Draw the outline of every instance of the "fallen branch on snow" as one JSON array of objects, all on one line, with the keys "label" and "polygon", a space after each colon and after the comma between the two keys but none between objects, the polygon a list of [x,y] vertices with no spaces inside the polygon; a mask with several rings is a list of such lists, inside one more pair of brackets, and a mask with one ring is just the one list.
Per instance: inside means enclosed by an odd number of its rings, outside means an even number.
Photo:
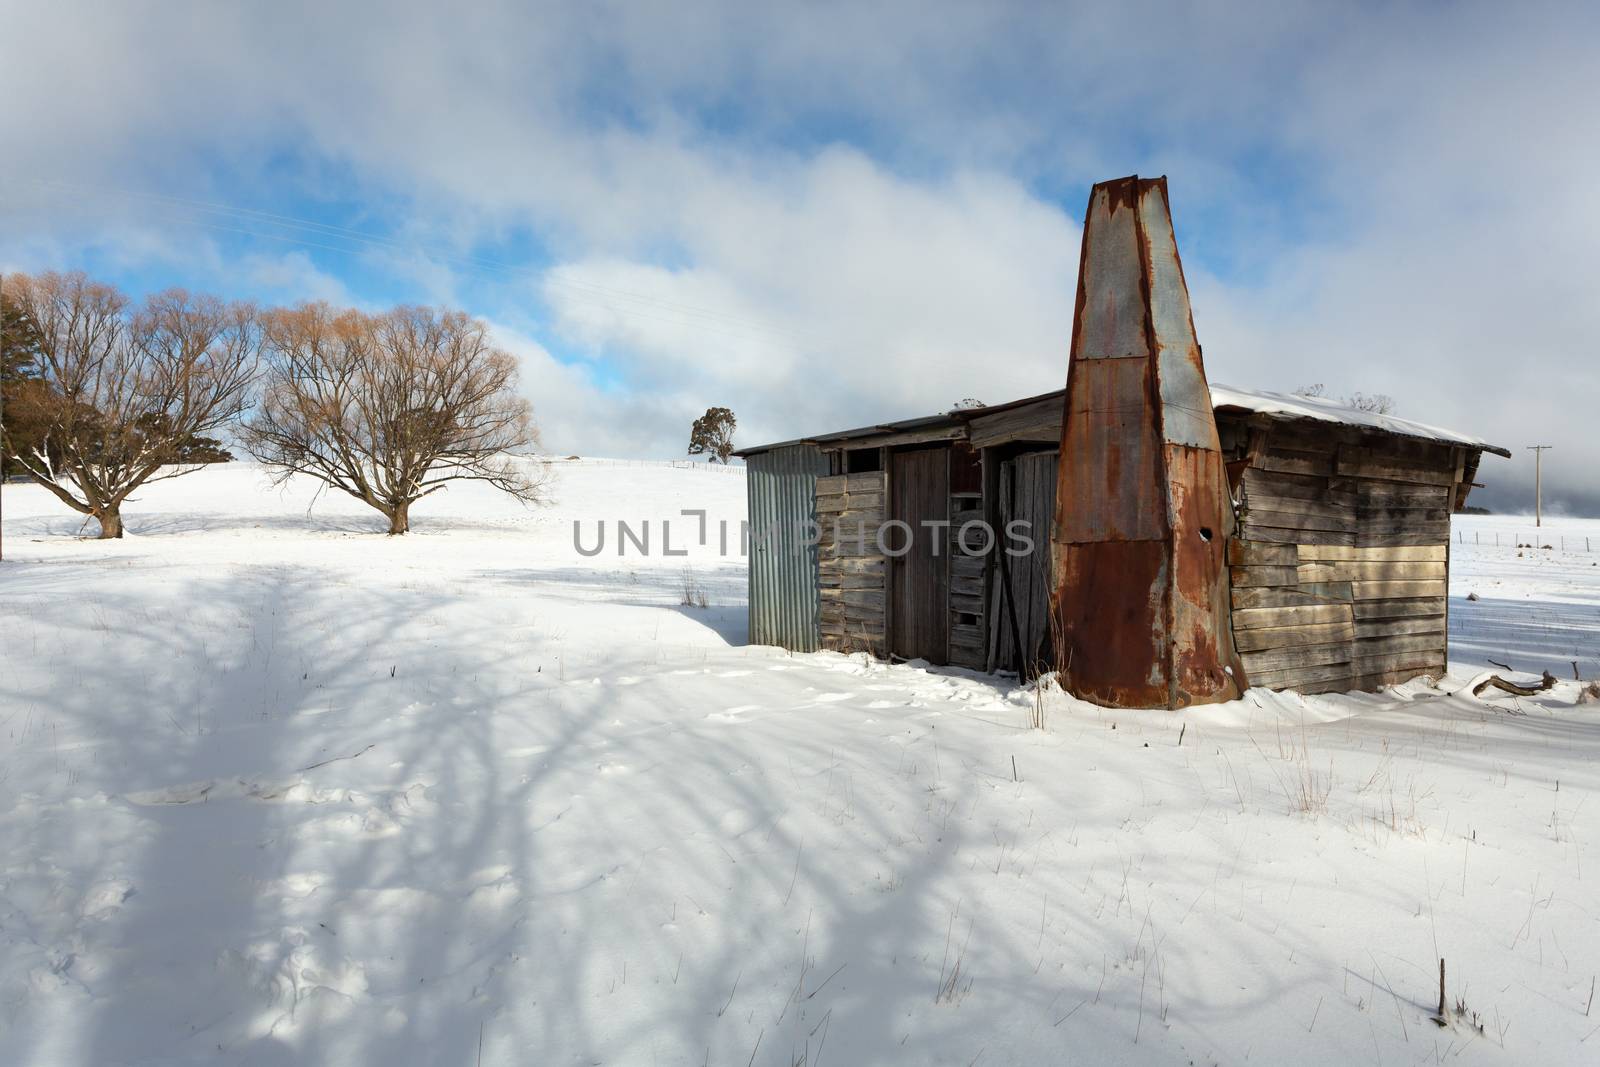
[{"label": "fallen branch on snow", "polygon": [[375,747],[375,743],[368,745],[364,748],[356,752],[349,755],[333,757],[310,765],[300,770],[302,774],[329,764],[336,762],[355,759]]},{"label": "fallen branch on snow", "polygon": [[1541,682],[1536,686],[1525,686],[1509,681],[1497,674],[1491,674],[1472,683],[1471,691],[1474,696],[1481,696],[1486,689],[1493,688],[1519,696],[1530,696],[1552,689],[1556,683],[1555,677],[1545,670]]}]

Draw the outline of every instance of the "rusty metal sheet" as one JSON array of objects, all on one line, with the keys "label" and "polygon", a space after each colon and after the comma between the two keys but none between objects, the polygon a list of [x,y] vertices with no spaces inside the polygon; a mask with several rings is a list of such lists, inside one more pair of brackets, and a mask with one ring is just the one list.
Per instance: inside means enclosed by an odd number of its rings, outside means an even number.
[{"label": "rusty metal sheet", "polygon": [[1140,200],[1140,219],[1149,279],[1150,318],[1157,351],[1157,375],[1160,386],[1163,441],[1190,446],[1220,451],[1212,404],[1203,369],[1185,282],[1166,197],[1165,184],[1153,186]]},{"label": "rusty metal sheet", "polygon": [[1164,492],[1161,481],[1160,443],[1148,400],[1152,385],[1148,360],[1084,360],[1073,366],[1074,383],[1068,394],[1069,413],[1064,423],[1057,496],[1057,539],[1077,543],[1108,540],[1152,540],[1164,537]]},{"label": "rusty metal sheet", "polygon": [[1174,531],[1172,543],[1171,644],[1174,654],[1171,677],[1173,706],[1233,699],[1246,687],[1244,670],[1233,644],[1229,574],[1226,561],[1226,545],[1233,528],[1233,514],[1220,453],[1181,445],[1167,445],[1165,455]]},{"label": "rusty metal sheet", "polygon": [[[1079,360],[1149,357],[1146,309],[1141,290],[1143,270],[1137,242],[1138,219],[1131,200],[1117,197],[1117,190],[1109,189],[1102,195],[1092,195],[1085,224],[1085,255],[1080,262],[1080,282],[1071,357]],[[1093,259],[1087,258],[1087,236],[1091,229],[1103,238]]]},{"label": "rusty metal sheet", "polygon": [[1076,314],[1067,385],[1052,552],[1056,567],[1052,611],[1058,630],[1057,666],[1067,690],[1108,706],[1176,707],[1236,698],[1245,684],[1243,668],[1233,647],[1225,550],[1232,527],[1232,501],[1170,216],[1165,179],[1140,180],[1136,176],[1095,185],[1086,214]]},{"label": "rusty metal sheet", "polygon": [[1056,546],[1055,573],[1059,586],[1073,589],[1073,596],[1053,598],[1058,676],[1070,682],[1069,691],[1081,698],[1110,707],[1167,707],[1171,690],[1166,658],[1151,653],[1165,635],[1165,593],[1170,583],[1169,560],[1161,540],[1110,541]]}]

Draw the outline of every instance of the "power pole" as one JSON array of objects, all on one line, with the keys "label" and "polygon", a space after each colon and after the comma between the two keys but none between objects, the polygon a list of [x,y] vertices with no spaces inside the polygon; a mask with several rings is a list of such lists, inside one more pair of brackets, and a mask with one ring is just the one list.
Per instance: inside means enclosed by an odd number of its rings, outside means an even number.
[{"label": "power pole", "polygon": [[1539,446],[1528,446],[1529,450],[1535,451],[1536,457],[1536,527],[1542,526],[1542,452],[1555,446],[1541,445]]}]

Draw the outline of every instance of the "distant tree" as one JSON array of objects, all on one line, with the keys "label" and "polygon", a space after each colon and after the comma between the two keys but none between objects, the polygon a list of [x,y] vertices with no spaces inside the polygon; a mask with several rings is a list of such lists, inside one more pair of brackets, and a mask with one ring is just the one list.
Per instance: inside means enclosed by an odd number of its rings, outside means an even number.
[{"label": "distant tree", "polygon": [[233,461],[234,457],[221,440],[217,438],[195,435],[180,436],[171,432],[169,428],[170,420],[164,415],[151,415],[145,421],[142,428],[148,433],[159,433],[171,441],[164,461],[173,464],[200,465]]},{"label": "distant tree", "polygon": [[[1395,402],[1392,397],[1384,394],[1371,394],[1358,392],[1337,399],[1343,404],[1354,409],[1379,414],[1391,414],[1395,408]],[[1313,398],[1327,398],[1327,390],[1321,382],[1296,389],[1295,395]]]},{"label": "distant tree", "polygon": [[707,409],[704,415],[696,419],[692,427],[688,451],[690,456],[705,454],[709,461],[728,464],[733,448],[733,436],[736,425],[736,418],[730,409],[723,407],[713,407]]},{"label": "distant tree", "polygon": [[1384,394],[1369,394],[1357,392],[1345,398],[1345,404],[1358,410],[1380,414],[1389,414],[1394,411],[1395,403],[1392,397]]},{"label": "distant tree", "polygon": [[4,423],[4,446],[0,448],[0,477],[10,476],[21,470],[12,455],[13,450],[29,455],[41,447],[44,439],[38,401],[42,390],[40,338],[36,325],[21,305],[7,299],[4,286],[0,284],[0,410],[0,417]]},{"label": "distant tree", "polygon": [[339,311],[320,303],[272,312],[265,319],[268,371],[260,405],[241,433],[245,448],[283,479],[305,473],[368,504],[387,517],[391,536],[408,532],[410,505],[455,481],[483,481],[530,505],[543,499],[548,467],[528,454],[539,443],[528,402],[516,393],[516,359],[490,342],[486,326],[465,313],[406,306],[381,314]]},{"label": "distant tree", "polygon": [[224,463],[233,461],[234,457],[221,440],[202,436],[194,436],[183,442],[179,448],[174,462],[200,464]]},{"label": "distant tree", "polygon": [[122,537],[121,505],[144,483],[190,474],[199,465],[184,458],[184,448],[235,419],[244,407],[257,370],[261,341],[255,307],[173,289],[150,297],[136,310],[116,287],[89,280],[83,273],[53,274],[12,274],[0,280],[6,305],[19,307],[37,330],[37,376],[22,404],[31,441],[13,438],[8,417],[4,445],[20,466],[67,506],[98,521],[100,538]]}]

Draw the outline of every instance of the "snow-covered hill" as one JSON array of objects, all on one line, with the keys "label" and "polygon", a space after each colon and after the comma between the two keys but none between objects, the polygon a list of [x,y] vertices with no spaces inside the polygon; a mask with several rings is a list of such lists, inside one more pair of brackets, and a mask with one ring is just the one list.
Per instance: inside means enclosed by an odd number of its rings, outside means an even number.
[{"label": "snow-covered hill", "polygon": [[[110,544],[74,538],[81,522],[32,486],[6,486],[0,622],[0,1064],[654,1064],[1119,1063],[1594,1062],[1600,1008],[1588,1005],[1600,959],[1600,914],[1582,871],[1600,773],[1600,714],[1567,683],[1539,699],[1451,696],[1488,655],[1534,671],[1576,659],[1594,674],[1600,555],[1486,546],[1463,524],[1452,590],[1460,667],[1439,689],[1416,682],[1383,695],[1302,699],[1253,691],[1243,702],[1180,714],[1113,712],[976,675],[745,646],[743,559],[720,552],[717,524],[744,516],[741,471],[585,461],[559,463],[551,507],[530,512],[479,487],[452,488],[413,509],[414,535],[390,540],[373,512],[302,485],[269,490],[257,468],[237,463],[150,488],[126,509],[130,537]],[[652,555],[617,554],[616,521],[652,525]],[[1456,1020],[1435,1026],[1440,956]],[[662,520],[688,556],[661,554]],[[1041,698],[1049,728],[1027,728]]]}]

